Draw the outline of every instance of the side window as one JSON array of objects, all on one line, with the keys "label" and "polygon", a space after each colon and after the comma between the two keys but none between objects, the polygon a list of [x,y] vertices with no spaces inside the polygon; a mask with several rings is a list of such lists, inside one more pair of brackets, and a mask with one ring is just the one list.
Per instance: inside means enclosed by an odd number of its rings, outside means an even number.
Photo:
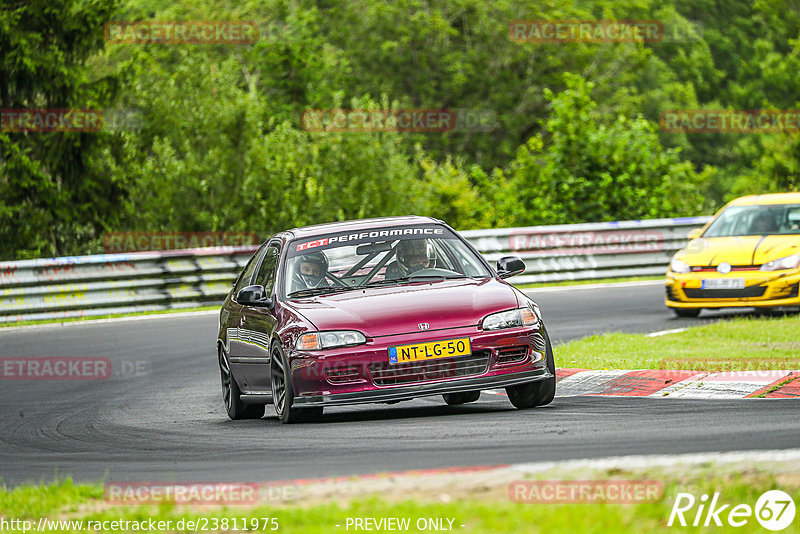
[{"label": "side window", "polygon": [[264,287],[267,295],[271,295],[273,289],[279,253],[277,246],[269,246],[259,268],[255,283]]},{"label": "side window", "polygon": [[234,296],[244,287],[250,285],[250,280],[256,268],[259,264],[259,259],[264,251],[264,247],[261,247],[253,256],[245,267],[235,287]]},{"label": "side window", "polygon": [[787,210],[786,217],[785,229],[783,229],[783,233],[800,233],[800,208],[796,207],[791,207]]}]

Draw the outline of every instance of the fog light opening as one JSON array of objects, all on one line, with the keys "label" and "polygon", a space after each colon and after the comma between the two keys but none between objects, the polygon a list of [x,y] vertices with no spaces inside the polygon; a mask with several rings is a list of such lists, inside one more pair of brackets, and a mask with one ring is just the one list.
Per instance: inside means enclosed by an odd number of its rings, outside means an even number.
[{"label": "fog light opening", "polygon": [[343,368],[329,369],[325,371],[326,379],[329,382],[333,384],[337,384],[353,382],[358,382],[362,380],[358,367],[345,367]]}]

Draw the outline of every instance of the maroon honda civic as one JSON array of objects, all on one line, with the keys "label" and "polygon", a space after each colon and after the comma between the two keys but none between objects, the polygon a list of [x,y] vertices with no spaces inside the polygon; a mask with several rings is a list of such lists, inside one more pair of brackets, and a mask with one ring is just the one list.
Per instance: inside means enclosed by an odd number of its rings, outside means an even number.
[{"label": "maroon honda civic", "polygon": [[553,351],[537,304],[503,279],[524,272],[525,262],[514,256],[499,258],[495,269],[463,238],[443,221],[425,217],[406,216],[331,223],[292,229],[274,235],[258,249],[238,277],[221,310],[217,347],[224,403],[230,419],[261,418],[270,403],[283,423],[306,421],[321,416],[324,407],[368,403],[392,403],[424,396],[441,395],[448,405],[457,405],[479,400],[481,390],[505,388],[510,402],[519,409],[549,404],[554,398],[556,383]]}]

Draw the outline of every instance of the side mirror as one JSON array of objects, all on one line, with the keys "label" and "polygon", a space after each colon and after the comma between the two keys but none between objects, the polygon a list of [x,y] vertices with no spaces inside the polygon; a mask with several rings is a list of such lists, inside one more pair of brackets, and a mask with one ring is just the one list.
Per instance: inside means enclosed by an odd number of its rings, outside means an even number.
[{"label": "side mirror", "polygon": [[506,256],[497,260],[497,271],[499,276],[504,279],[520,274],[524,271],[526,267],[524,261],[520,258],[516,256]]},{"label": "side mirror", "polygon": [[241,289],[236,296],[236,300],[239,304],[247,306],[272,307],[272,300],[266,296],[265,288],[260,285],[251,285]]},{"label": "side mirror", "polygon": [[690,231],[689,231],[687,235],[688,239],[694,239],[699,238],[702,232],[702,228],[697,228]]}]

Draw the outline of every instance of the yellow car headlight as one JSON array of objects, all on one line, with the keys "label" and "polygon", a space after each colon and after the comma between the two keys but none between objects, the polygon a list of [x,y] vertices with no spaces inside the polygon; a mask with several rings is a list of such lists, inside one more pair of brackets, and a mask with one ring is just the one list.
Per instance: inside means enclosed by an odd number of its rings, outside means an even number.
[{"label": "yellow car headlight", "polygon": [[690,272],[691,268],[687,263],[677,258],[673,258],[670,263],[670,270],[675,273],[681,274]]},{"label": "yellow car headlight", "polygon": [[795,254],[768,262],[762,265],[760,269],[762,271],[769,271],[793,269],[797,268],[800,264],[800,255]]}]

